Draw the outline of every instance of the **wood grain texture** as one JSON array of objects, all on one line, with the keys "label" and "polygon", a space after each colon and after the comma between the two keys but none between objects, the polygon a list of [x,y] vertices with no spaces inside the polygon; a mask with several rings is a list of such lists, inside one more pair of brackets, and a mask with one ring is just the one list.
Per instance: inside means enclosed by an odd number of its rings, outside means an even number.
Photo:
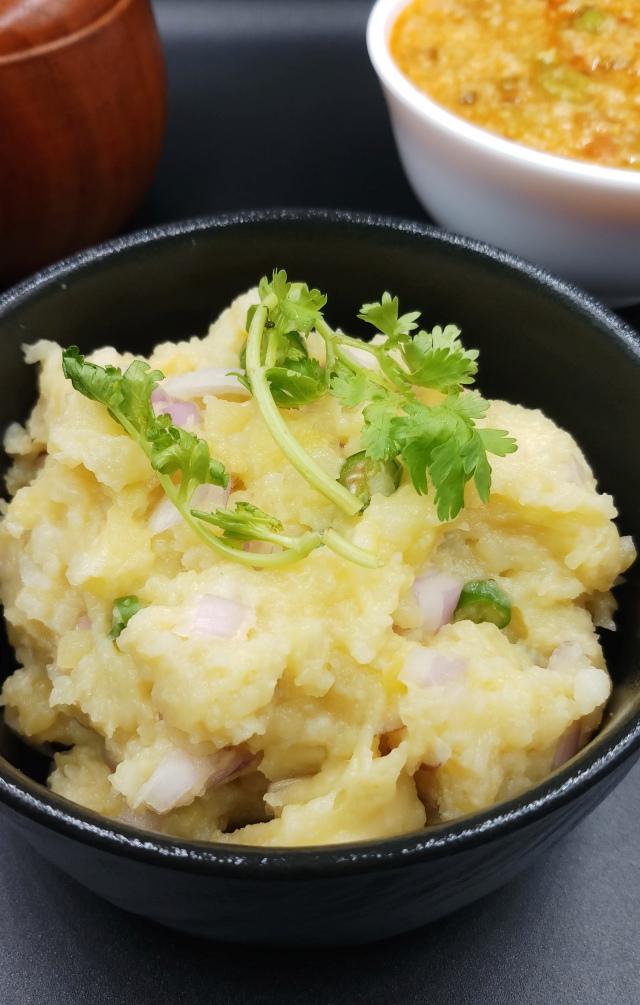
[{"label": "wood grain texture", "polygon": [[13,281],[54,260],[113,235],[124,225],[143,195],[153,175],[163,140],[166,102],[163,55],[149,0],[117,0],[104,15],[74,34],[31,50],[20,51],[0,58],[0,284]]},{"label": "wood grain texture", "polygon": [[72,34],[85,27],[107,12],[114,4],[115,0],[0,0],[0,56],[25,50],[51,42]]}]

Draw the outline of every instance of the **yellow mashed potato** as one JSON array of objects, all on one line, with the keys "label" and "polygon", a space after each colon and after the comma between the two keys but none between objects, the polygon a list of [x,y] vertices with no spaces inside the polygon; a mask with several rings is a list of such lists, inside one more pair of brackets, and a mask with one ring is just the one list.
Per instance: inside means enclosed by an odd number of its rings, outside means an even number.
[{"label": "yellow mashed potato", "polygon": [[[493,487],[487,506],[468,484],[465,507],[454,521],[439,523],[432,496],[418,496],[405,473],[397,493],[376,496],[361,516],[347,517],[303,480],[275,445],[253,399],[205,395],[201,434],[233,475],[231,501],[246,500],[279,517],[289,534],[332,525],[385,562],[372,572],[322,547],[298,564],[272,570],[243,567],[209,550],[181,519],[159,532],[153,518],[163,494],[146,457],[100,405],[76,393],[62,374],[60,346],[44,341],[27,349],[28,362],[41,364],[41,395],[26,429],[14,424],[6,435],[6,449],[16,459],[8,481],[12,497],[0,529],[0,587],[11,638],[22,668],[6,681],[2,696],[7,722],[32,743],[61,743],[49,784],[56,793],[109,817],[182,837],[256,845],[291,846],[344,842],[401,834],[482,809],[530,788],[575,751],[597,727],[611,688],[594,623],[611,627],[611,585],[635,557],[632,542],[618,535],[612,499],[600,493],[575,440],[538,412],[495,400],[482,424],[507,429],[519,444],[517,454],[492,458]],[[514,612],[508,628],[464,620],[445,625],[433,636],[425,627],[412,584],[427,569],[467,580],[492,579],[508,593]],[[345,409],[328,394],[320,402],[282,413],[300,442],[329,474],[337,478],[344,458],[360,449],[361,409]],[[255,294],[239,298],[202,339],[158,346],[149,362],[169,376],[211,366],[238,367],[247,307]],[[185,632],[181,626],[202,596],[227,598],[251,614],[233,641]],[[459,672],[425,680],[410,671],[426,649],[452,656]],[[136,594],[143,605],[116,641],[109,639],[114,598]],[[105,348],[89,359],[126,366],[133,358]]]}]

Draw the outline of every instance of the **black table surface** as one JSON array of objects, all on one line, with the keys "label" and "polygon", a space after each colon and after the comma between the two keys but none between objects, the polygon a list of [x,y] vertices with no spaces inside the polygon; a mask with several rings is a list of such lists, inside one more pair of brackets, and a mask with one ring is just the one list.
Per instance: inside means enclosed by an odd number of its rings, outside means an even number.
[{"label": "black table surface", "polygon": [[[302,1005],[346,1005],[390,1001],[444,1005],[638,1005],[640,995],[640,765],[594,813],[522,877],[462,912],[399,939],[354,949],[275,951],[202,942],[174,934],[110,907],[39,859],[0,818],[0,1005],[255,1005],[262,1002]],[[358,209],[426,220],[425,214],[408,187],[397,158],[382,97],[365,53],[364,30],[370,2],[341,0],[156,0],[155,7],[166,50],[170,103],[166,148],[152,189],[131,224],[131,229],[180,218],[251,208],[291,206]],[[630,323],[640,329],[640,307],[621,312]]]}]

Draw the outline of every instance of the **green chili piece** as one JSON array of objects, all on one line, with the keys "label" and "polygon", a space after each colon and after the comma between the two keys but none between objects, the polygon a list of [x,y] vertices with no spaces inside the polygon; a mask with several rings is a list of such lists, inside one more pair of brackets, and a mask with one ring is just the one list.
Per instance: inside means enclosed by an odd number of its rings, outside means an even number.
[{"label": "green chili piece", "polygon": [[577,14],[573,21],[573,28],[594,33],[599,31],[606,19],[606,14],[599,7],[587,7]]},{"label": "green chili piece", "polygon": [[499,629],[504,629],[511,621],[511,604],[506,594],[495,582],[488,580],[477,580],[466,583],[462,591],[453,616],[453,621],[469,620],[477,624],[487,622],[495,624]]},{"label": "green chili piece", "polygon": [[585,74],[563,65],[552,67],[540,74],[539,81],[542,87],[555,98],[558,98],[576,103],[587,101],[590,95],[591,85],[590,78]]},{"label": "green chili piece", "polygon": [[127,626],[132,617],[142,609],[142,604],[137,596],[133,595],[128,595],[114,600],[113,609],[112,626],[108,637],[113,640],[117,639],[121,633]]},{"label": "green chili piece", "polygon": [[386,496],[392,495],[397,489],[401,478],[402,468],[395,460],[381,461],[367,457],[365,451],[361,451],[352,455],[345,460],[341,469],[338,481],[363,503],[363,508],[368,506],[374,493],[380,493]]}]

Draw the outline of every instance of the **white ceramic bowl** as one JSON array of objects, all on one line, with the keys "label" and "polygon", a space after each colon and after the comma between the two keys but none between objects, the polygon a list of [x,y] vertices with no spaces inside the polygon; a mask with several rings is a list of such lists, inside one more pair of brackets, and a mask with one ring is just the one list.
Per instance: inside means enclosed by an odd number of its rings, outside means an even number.
[{"label": "white ceramic bowl", "polygon": [[367,36],[369,54],[385,93],[401,161],[416,195],[436,222],[452,231],[484,241],[517,254],[585,288],[610,305],[621,306],[640,301],[640,172],[597,166],[539,152],[481,129],[452,114],[419,91],[396,65],[389,51],[389,39],[393,24],[409,0],[378,0],[370,14]]}]

